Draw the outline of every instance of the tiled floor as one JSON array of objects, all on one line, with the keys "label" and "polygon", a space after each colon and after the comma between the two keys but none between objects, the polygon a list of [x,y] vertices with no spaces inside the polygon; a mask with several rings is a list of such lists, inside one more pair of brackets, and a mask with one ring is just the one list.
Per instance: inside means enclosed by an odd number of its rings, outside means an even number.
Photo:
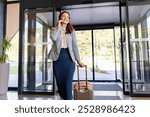
[{"label": "tiled floor", "polygon": [[[59,100],[59,96],[58,94],[52,95],[32,95],[30,94],[26,95],[28,94],[18,95],[19,94],[15,91],[8,91],[7,94],[4,95],[0,95],[0,100]],[[98,96],[102,97],[102,98],[99,99],[106,99],[104,98],[103,97],[107,96],[105,97],[108,97],[110,100],[112,95],[114,97],[119,96],[120,98],[121,99],[127,99],[127,100],[131,98],[129,97],[121,95],[123,94],[119,91],[94,91],[94,96]]]},{"label": "tiled floor", "polygon": [[[150,100],[150,97],[131,97],[127,95],[123,95],[122,91],[100,91],[96,90],[95,92],[94,90],[94,96],[95,98],[93,99],[98,100]],[[7,94],[3,95],[0,95],[0,100],[58,100],[60,99],[58,94],[52,95],[36,95],[28,94],[18,95],[18,92],[16,91],[8,91]]]}]

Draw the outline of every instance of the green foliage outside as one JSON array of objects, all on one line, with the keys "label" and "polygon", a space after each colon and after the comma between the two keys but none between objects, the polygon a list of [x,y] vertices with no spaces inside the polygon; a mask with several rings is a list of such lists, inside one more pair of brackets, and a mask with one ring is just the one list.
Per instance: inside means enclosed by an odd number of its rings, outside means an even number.
[{"label": "green foliage outside", "polygon": [[18,74],[18,67],[16,66],[11,66],[10,69],[10,74]]}]

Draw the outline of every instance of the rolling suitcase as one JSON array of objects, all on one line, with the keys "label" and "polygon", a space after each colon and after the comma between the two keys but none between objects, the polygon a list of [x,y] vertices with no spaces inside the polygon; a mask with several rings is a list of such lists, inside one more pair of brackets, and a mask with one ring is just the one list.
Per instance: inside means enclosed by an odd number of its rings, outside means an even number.
[{"label": "rolling suitcase", "polygon": [[87,66],[85,66],[85,71],[86,81],[79,81],[79,65],[77,65],[77,69],[78,83],[77,81],[74,85],[74,100],[92,100],[93,98],[93,87],[91,83],[87,81]]}]

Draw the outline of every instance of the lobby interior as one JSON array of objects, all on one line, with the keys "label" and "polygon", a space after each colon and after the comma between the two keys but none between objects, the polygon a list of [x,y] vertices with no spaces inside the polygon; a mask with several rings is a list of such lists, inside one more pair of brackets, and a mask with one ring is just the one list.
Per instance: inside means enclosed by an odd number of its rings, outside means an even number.
[{"label": "lobby interior", "polygon": [[[141,1],[137,0],[92,0],[88,1],[84,0],[69,1],[65,0],[63,2],[59,2],[59,0],[45,0],[45,3],[41,0],[35,1],[37,0],[4,0],[0,2],[0,25],[0,36],[8,36],[12,41],[12,47],[7,52],[9,56],[10,70],[8,88],[7,94],[0,95],[0,100],[60,100],[57,90],[55,79],[53,75],[53,67],[52,61],[45,57],[51,48],[52,42],[49,35],[52,27],[56,26],[58,16],[61,11],[67,10],[71,15],[71,21],[76,31],[76,35],[82,60],[87,64],[88,68],[87,74],[89,83],[90,81],[93,86],[93,100],[150,100],[150,53],[149,49],[150,43],[150,1],[148,0]],[[85,70],[81,68],[80,71],[80,79],[85,81]],[[73,83],[77,82],[77,72],[75,71]],[[0,55],[2,52],[1,47],[0,49]]]}]

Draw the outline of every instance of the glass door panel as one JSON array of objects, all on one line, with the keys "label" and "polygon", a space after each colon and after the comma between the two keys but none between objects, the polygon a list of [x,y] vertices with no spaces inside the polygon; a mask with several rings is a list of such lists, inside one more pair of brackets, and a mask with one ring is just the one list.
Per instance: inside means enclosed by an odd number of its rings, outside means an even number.
[{"label": "glass door panel", "polygon": [[93,43],[94,41],[94,64],[95,76],[95,80],[102,81],[116,80],[115,67],[114,49],[114,40],[113,29],[100,29],[98,30],[94,30],[93,32],[94,38]]},{"label": "glass door panel", "polygon": [[24,83],[23,88],[24,86],[24,91],[31,92],[52,92],[53,90],[53,76],[52,65],[52,61],[48,59],[47,58],[48,53],[52,45],[52,42],[50,38],[50,27],[51,22],[50,21],[50,17],[52,20],[52,13],[50,10],[46,11],[27,10],[26,9],[25,18],[25,36],[24,45],[25,43],[24,50]]},{"label": "glass door panel", "polygon": [[[86,64],[87,64],[87,71],[88,75],[86,76],[88,76],[88,80],[93,80],[93,74],[92,70],[93,72],[92,63],[92,41],[91,32],[93,31],[89,30],[79,30],[81,31],[76,31],[76,36],[79,49],[81,61]],[[80,68],[79,70],[80,74],[80,78],[81,80],[85,80],[85,70],[84,68]],[[74,79],[75,80],[77,80],[77,73],[75,70]]]}]

